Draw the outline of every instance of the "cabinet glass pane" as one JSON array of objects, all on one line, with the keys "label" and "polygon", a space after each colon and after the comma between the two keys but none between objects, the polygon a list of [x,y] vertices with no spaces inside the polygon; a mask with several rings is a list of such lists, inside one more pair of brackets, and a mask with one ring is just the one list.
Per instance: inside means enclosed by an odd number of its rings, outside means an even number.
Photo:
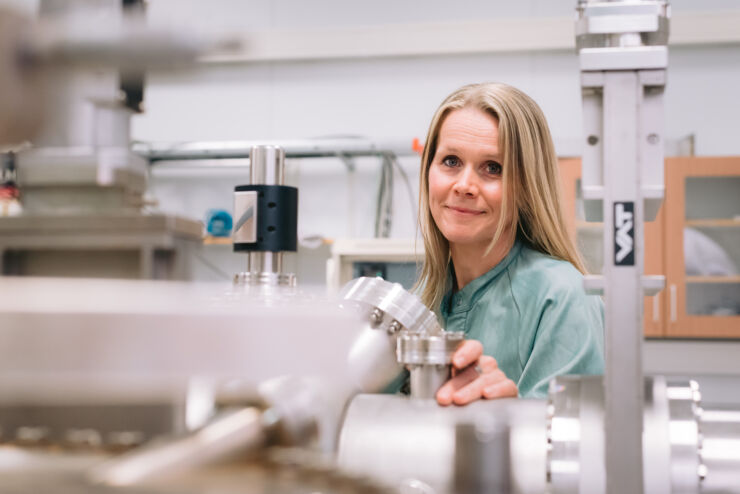
[{"label": "cabinet glass pane", "polygon": [[740,314],[740,274],[738,270],[740,263],[740,176],[714,176],[710,177],[687,177],[685,183],[685,224],[683,235],[686,283],[686,312],[691,315],[733,316]]},{"label": "cabinet glass pane", "polygon": [[685,227],[683,236],[685,265],[685,275],[690,276],[704,276],[733,277],[738,275],[738,266],[740,266],[740,226],[729,227],[693,225]]},{"label": "cabinet glass pane", "polygon": [[706,177],[687,177],[685,183],[685,220],[720,220],[718,219],[740,221],[740,176],[708,176]]},{"label": "cabinet glass pane", "polygon": [[707,282],[691,282],[689,279],[686,285],[686,310],[689,315],[735,316],[740,315],[740,282],[717,283]]}]

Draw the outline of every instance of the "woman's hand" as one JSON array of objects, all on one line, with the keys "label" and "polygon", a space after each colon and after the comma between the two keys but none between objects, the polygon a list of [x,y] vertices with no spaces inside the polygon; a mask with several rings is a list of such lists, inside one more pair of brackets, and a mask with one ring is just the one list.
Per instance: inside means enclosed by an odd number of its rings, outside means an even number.
[{"label": "woman's hand", "polygon": [[467,340],[453,353],[453,377],[438,390],[436,397],[439,404],[446,406],[451,404],[464,405],[482,398],[489,399],[508,397],[515,397],[519,394],[516,384],[505,375],[498,367],[496,360],[490,356],[483,355],[483,348],[481,343],[475,340]]}]

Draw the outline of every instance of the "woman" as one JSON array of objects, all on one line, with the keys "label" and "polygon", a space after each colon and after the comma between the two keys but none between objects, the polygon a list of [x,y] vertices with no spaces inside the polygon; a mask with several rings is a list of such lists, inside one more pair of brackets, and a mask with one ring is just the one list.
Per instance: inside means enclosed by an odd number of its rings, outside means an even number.
[{"label": "woman", "polygon": [[425,259],[419,285],[423,302],[438,314],[445,330],[465,332],[467,341],[453,355],[454,377],[436,393],[439,404],[465,404],[480,398],[495,398],[511,396],[544,397],[551,377],[564,374],[603,374],[603,305],[599,297],[586,295],[583,286],[584,265],[566,230],[562,215],[556,155],[545,117],[535,102],[521,91],[503,84],[488,83],[464,86],[450,95],[440,106],[431,123],[423,153],[420,180],[420,220],[425,247]]}]

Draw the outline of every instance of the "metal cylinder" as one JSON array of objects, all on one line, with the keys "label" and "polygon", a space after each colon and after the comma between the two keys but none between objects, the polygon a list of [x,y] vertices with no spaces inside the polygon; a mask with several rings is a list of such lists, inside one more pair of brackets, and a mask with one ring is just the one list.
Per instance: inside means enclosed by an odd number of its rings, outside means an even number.
[{"label": "metal cylinder", "polygon": [[718,410],[704,410],[701,415],[701,433],[703,437],[702,458],[705,469],[702,490],[702,494],[740,494],[740,410]]},{"label": "metal cylinder", "polygon": [[285,172],[285,152],[281,147],[270,145],[257,145],[250,149],[250,186],[238,186],[235,190],[235,204],[234,251],[248,251],[247,268],[245,272],[239,273],[234,278],[236,284],[263,285],[283,285],[294,286],[296,282],[295,274],[283,272],[283,250],[296,250],[297,189],[284,186]]},{"label": "metal cylinder", "polygon": [[[512,493],[599,494],[606,492],[605,454],[609,446],[605,439],[604,389],[602,376],[562,376],[551,381],[549,400],[508,399],[476,402],[464,407],[441,407],[431,400],[416,400],[398,396],[359,395],[349,405],[340,436],[338,458],[343,467],[404,488],[422,485],[428,490],[407,491],[444,493],[504,491]],[[644,384],[645,406],[642,445],[644,492],[652,494],[740,494],[740,410],[701,410],[698,384],[688,380],[670,380],[657,376],[646,378]],[[495,443],[481,440],[481,420],[489,422],[483,429],[494,431]],[[471,457],[472,450],[479,450],[484,457],[474,465],[460,459]],[[490,471],[510,472],[494,484],[487,475]],[[471,478],[475,485],[486,485],[487,489],[467,490]],[[502,427],[508,430],[508,444],[494,444],[506,437]],[[460,466],[464,464],[465,478],[460,475]]]},{"label": "metal cylinder", "polygon": [[378,393],[384,391],[399,375],[403,370],[403,366],[397,362],[394,351],[396,346],[395,335],[387,332],[383,327],[376,324],[366,324],[355,340],[349,352],[347,360],[349,377],[354,386],[361,392],[368,393]]},{"label": "metal cylinder", "polygon": [[[604,454],[606,450],[604,415],[604,385],[601,376],[562,376],[553,380],[550,385],[548,412],[548,452],[547,475],[549,490],[552,494],[596,494],[606,492],[606,477],[604,465]],[[700,397],[696,383],[692,381],[667,381],[661,376],[645,378],[644,429],[642,443],[644,469],[644,492],[652,494],[698,494],[701,490],[701,473],[703,469],[701,461],[702,440],[699,431]]]},{"label": "metal cylinder", "polygon": [[[509,399],[476,402],[464,407],[442,407],[432,400],[418,400],[396,395],[358,395],[347,409],[338,444],[338,463],[353,473],[365,475],[399,487],[401,492],[448,493],[471,492],[506,492],[510,494],[542,494],[545,490],[546,430],[546,404],[543,400]],[[474,451],[480,453],[473,462],[470,455]]]},{"label": "metal cylinder", "polygon": [[[364,391],[381,391],[398,373],[402,364],[410,371],[410,388],[412,398],[433,399],[437,391],[449,378],[452,355],[465,337],[462,332],[446,332],[439,326],[435,314],[424,305],[419,298],[405,290],[400,284],[388,282],[380,278],[363,277],[351,281],[344,286],[340,295],[343,301],[356,303],[366,313],[372,329],[367,331],[378,334],[361,339],[363,345],[351,353],[352,368],[360,369],[358,382]],[[385,342],[391,342],[395,347],[397,358],[390,360],[387,351],[389,347]],[[380,372],[374,370],[366,364],[370,362],[385,362]],[[373,375],[382,375],[384,379],[368,378]]]},{"label": "metal cylinder", "polygon": [[282,272],[282,266],[283,252],[258,251],[256,252],[249,252],[248,257],[247,272],[259,273],[263,272],[268,273],[278,273]]},{"label": "metal cylinder", "polygon": [[410,372],[410,391],[412,397],[423,399],[434,399],[438,390],[450,378],[452,356],[464,339],[464,332],[441,332],[435,335],[410,333],[404,331],[399,336],[397,342],[397,356],[398,362],[404,364]]},{"label": "metal cylinder", "polygon": [[410,390],[412,398],[421,399],[434,399],[438,391],[450,377],[450,365],[409,365],[408,367],[410,374]]},{"label": "metal cylinder", "polygon": [[253,185],[283,185],[285,177],[285,152],[281,147],[270,145],[260,145],[251,147],[250,156],[250,183]]}]

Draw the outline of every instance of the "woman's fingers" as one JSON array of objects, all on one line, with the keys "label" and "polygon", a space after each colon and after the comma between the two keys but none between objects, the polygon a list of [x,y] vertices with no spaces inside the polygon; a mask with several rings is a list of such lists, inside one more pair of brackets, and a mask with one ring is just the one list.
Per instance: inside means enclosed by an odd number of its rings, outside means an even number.
[{"label": "woman's fingers", "polygon": [[[490,356],[482,355],[474,365],[470,365],[461,370],[457,371],[456,375],[441,387],[436,396],[438,403],[444,406],[452,404],[463,405],[482,398],[512,396],[517,396],[516,386],[512,381],[508,380],[503,372],[498,367],[496,360]],[[504,386],[497,386],[507,381],[511,383]]]},{"label": "woman's fingers", "polygon": [[477,400],[481,398],[486,397],[485,390],[493,388],[508,379],[500,369],[496,368],[491,371],[482,373],[478,378],[459,389],[453,394],[452,399],[453,403],[457,405],[464,405]]},{"label": "woman's fingers", "polygon": [[492,356],[483,355],[483,348],[480,342],[473,340],[465,340],[455,352],[452,359],[453,367],[453,377],[439,389],[436,395],[437,402],[441,405],[446,406],[451,404],[464,405],[482,398],[489,399],[505,397],[516,397],[518,393],[516,384],[505,375],[498,367],[496,360]]},{"label": "woman's fingers", "polygon": [[498,368],[498,365],[496,361],[493,357],[486,355],[482,355],[478,361],[478,365],[483,373],[488,373],[492,372]]},{"label": "woman's fingers", "polygon": [[454,352],[452,360],[453,365],[456,369],[461,370],[474,363],[477,362],[483,353],[483,346],[479,341],[473,340],[465,340],[455,352]]},{"label": "woman's fingers", "polygon": [[439,404],[446,406],[453,403],[453,395],[460,389],[479,378],[480,376],[473,366],[471,366],[461,371],[458,371],[456,375],[446,382],[437,392],[436,397]]},{"label": "woman's fingers", "polygon": [[492,399],[508,397],[518,397],[518,389],[515,383],[509,379],[505,379],[505,380],[498,382],[492,384],[483,388],[483,397],[487,399]]}]

